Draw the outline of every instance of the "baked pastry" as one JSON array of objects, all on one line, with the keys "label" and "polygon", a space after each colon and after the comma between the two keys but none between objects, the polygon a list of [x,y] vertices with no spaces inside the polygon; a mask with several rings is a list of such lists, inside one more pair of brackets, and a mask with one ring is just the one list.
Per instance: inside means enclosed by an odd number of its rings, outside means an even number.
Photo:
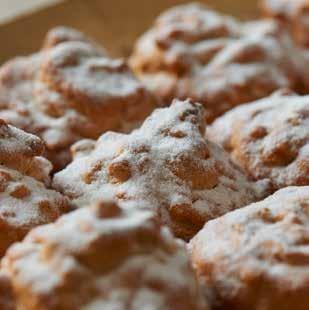
[{"label": "baked pastry", "polygon": [[110,195],[118,200],[126,203],[134,202],[138,205],[143,205],[157,213],[163,223],[169,225],[176,236],[189,240],[209,220],[237,208],[241,207],[258,199],[264,191],[264,184],[255,184],[248,181],[240,169],[232,163],[227,154],[218,146],[204,139],[205,125],[204,115],[202,106],[188,100],[183,102],[175,100],[170,107],[155,110],[151,116],[147,118],[142,126],[128,135],[111,132],[102,135],[96,142],[92,140],[85,140],[77,142],[72,148],[74,158],[71,164],[54,176],[53,186],[61,192],[70,197],[76,206],[82,207]]},{"label": "baked pastry", "polygon": [[206,224],[204,228],[191,240],[189,247],[192,262],[205,294],[211,299],[211,309],[264,310],[305,310],[309,308],[309,255],[308,251],[309,221],[309,186],[304,187],[288,187],[280,190],[265,200],[227,214]]},{"label": "baked pastry", "polygon": [[264,16],[274,18],[280,22],[286,27],[290,30],[294,38],[299,45],[305,47],[309,47],[309,27],[308,23],[309,13],[309,0],[260,0],[260,5]]},{"label": "baked pastry", "polygon": [[184,245],[181,241],[174,239],[167,228],[161,226],[151,212],[137,208],[133,205],[127,208],[110,201],[105,201],[91,207],[81,209],[64,216],[53,224],[42,226],[30,232],[23,242],[12,246],[2,261],[2,269],[7,275],[12,284],[18,309],[27,309],[36,310],[43,309],[72,310],[81,309],[85,310],[96,309],[137,310],[144,309],[162,310],[177,309],[208,309],[201,298],[200,292],[193,272],[190,267]]},{"label": "baked pastry", "polygon": [[152,90],[168,104],[173,97],[184,99],[189,97],[204,104],[207,109],[206,118],[210,121],[237,105],[267,96],[275,90],[282,87],[299,88],[301,83],[302,74],[299,70],[298,62],[299,58],[298,53],[289,35],[276,21],[270,20],[241,23],[232,18],[210,10],[204,6],[196,4],[177,6],[159,16],[152,29],[145,33],[137,43],[131,59],[131,66],[147,87]]},{"label": "baked pastry", "polygon": [[42,51],[37,54],[12,60],[3,66],[0,70],[0,117],[17,127],[40,136],[46,143],[46,157],[51,160],[56,171],[62,168],[72,159],[69,150],[73,143],[83,138],[96,138],[105,131],[109,130],[128,131],[132,129],[150,113],[156,105],[156,101],[134,76],[123,60],[114,60],[107,56],[104,50],[80,33],[74,30],[61,27],[50,31],[45,40]]},{"label": "baked pastry", "polygon": [[256,180],[265,178],[269,178],[274,189],[278,189],[284,187],[294,185],[309,185],[309,96],[299,96],[288,91],[284,90],[278,92],[267,98],[234,109],[215,121],[207,132],[208,138],[223,146],[231,155],[234,161],[242,167],[247,173],[251,177]]},{"label": "baked pastry", "polygon": [[0,257],[3,256],[6,250],[12,243],[20,240],[25,236],[28,231],[37,226],[51,222],[57,219],[62,214],[72,209],[67,198],[53,190],[48,189],[47,185],[50,181],[49,175],[51,168],[51,164],[44,158],[40,157],[44,150],[43,142],[38,138],[6,124],[2,119],[0,122],[0,184]]}]

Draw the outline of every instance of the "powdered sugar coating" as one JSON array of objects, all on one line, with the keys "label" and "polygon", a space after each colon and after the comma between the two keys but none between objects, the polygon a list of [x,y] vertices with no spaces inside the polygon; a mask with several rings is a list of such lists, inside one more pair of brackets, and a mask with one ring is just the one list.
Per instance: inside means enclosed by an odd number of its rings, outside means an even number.
[{"label": "powdered sugar coating", "polygon": [[287,186],[296,185],[309,185],[309,96],[299,96],[290,92],[282,91],[276,93],[269,97],[253,103],[236,108],[215,121],[213,125],[208,129],[207,135],[210,139],[224,146],[226,150],[230,152],[233,160],[239,164],[249,175],[255,179],[269,178],[274,188],[277,189]]},{"label": "powdered sugar coating", "polygon": [[265,16],[275,18],[279,21],[290,30],[297,43],[298,43],[302,46],[307,47],[309,46],[309,38],[308,33],[309,29],[308,18],[309,2],[306,0],[260,0],[260,5],[263,12]]},{"label": "powdered sugar coating", "polygon": [[53,190],[47,189],[43,183],[38,181],[31,177],[25,176],[17,171],[0,165],[0,223],[1,227],[0,238],[0,257],[4,254],[6,250],[12,243],[20,240],[33,228],[37,226],[55,221],[61,215],[71,210],[69,202],[65,197]]},{"label": "powdered sugar coating", "polygon": [[104,50],[76,30],[60,27],[52,30],[48,33],[42,50],[37,54],[26,57],[20,57],[9,62],[0,69],[0,117],[17,127],[40,136],[45,141],[47,149],[45,155],[53,162],[55,170],[62,168],[71,160],[69,149],[72,144],[82,138],[96,138],[102,133],[110,129],[122,131],[129,130],[146,117],[156,105],[156,100],[141,85],[130,71],[122,60],[114,60],[107,56]]},{"label": "powdered sugar coating", "polygon": [[168,230],[160,225],[151,212],[138,210],[135,205],[130,208],[124,208],[112,202],[106,201],[95,206],[81,209],[64,216],[54,224],[39,227],[31,232],[22,243],[12,246],[2,262],[2,270],[6,272],[13,286],[17,305],[23,309],[89,309],[129,309],[133,310],[144,309],[162,310],[175,309],[208,309],[201,299],[194,275],[190,268],[183,243],[173,238]]},{"label": "powdered sugar coating", "polygon": [[151,97],[138,80],[136,80],[124,61],[120,59],[111,59],[98,52],[93,46],[84,42],[66,42],[55,47],[48,52],[42,64],[39,79],[52,90],[63,95],[69,105],[77,111],[90,118],[96,125],[101,133],[109,129],[121,129],[123,124],[143,119],[143,115],[148,115],[154,106],[154,102],[151,103]]},{"label": "powdered sugar coating", "polygon": [[35,136],[27,133],[19,129],[9,125],[0,119],[0,143],[1,147],[0,152],[0,164],[16,170],[17,170],[21,173],[31,176],[47,184],[51,181],[49,175],[52,169],[52,165],[48,161],[41,157],[44,151],[44,144],[42,140]]},{"label": "powdered sugar coating", "polygon": [[309,263],[308,241],[309,231],[308,227],[309,221],[309,186],[303,187],[287,187],[277,192],[263,201],[248,206],[239,210],[234,211],[207,223],[203,229],[192,240],[189,247],[193,264],[201,283],[205,285],[205,293],[212,298],[216,309],[261,309],[270,310],[277,309],[286,310],[290,309],[301,310],[308,309],[309,305],[308,295],[309,289]]},{"label": "powdered sugar coating", "polygon": [[188,101],[174,101],[170,108],[156,109],[151,116],[147,118],[142,126],[128,135],[110,132],[102,135],[96,142],[89,140],[81,141],[73,146],[74,161],[54,177],[54,187],[69,196],[77,206],[81,207],[104,197],[115,197],[120,201],[129,202],[133,201],[137,204],[152,210],[159,216],[164,223],[169,225],[177,236],[189,240],[203,225],[208,220],[214,218],[236,208],[241,207],[255,200],[261,193],[256,185],[249,182],[237,166],[232,163],[225,152],[218,146],[204,139],[205,123],[203,109],[201,105]]},{"label": "powdered sugar coating", "polygon": [[68,200],[59,193],[46,187],[50,181],[49,174],[52,167],[49,161],[39,156],[44,152],[44,144],[39,138],[6,124],[3,120],[0,120],[0,143],[1,147],[0,154],[0,225],[0,257],[4,254],[9,245],[16,241],[21,240],[30,229],[39,225],[48,223],[53,221],[63,214],[71,209]]},{"label": "powdered sugar coating", "polygon": [[297,63],[301,53],[294,47],[291,39],[278,23],[269,20],[245,23],[241,23],[230,17],[219,14],[202,5],[190,4],[173,8],[159,16],[154,25],[137,43],[131,61],[132,67],[145,84],[167,102],[174,97],[185,99],[189,97],[204,104],[207,109],[206,117],[210,121],[234,106],[266,96],[280,87],[287,87],[296,88],[300,87],[302,76]]}]

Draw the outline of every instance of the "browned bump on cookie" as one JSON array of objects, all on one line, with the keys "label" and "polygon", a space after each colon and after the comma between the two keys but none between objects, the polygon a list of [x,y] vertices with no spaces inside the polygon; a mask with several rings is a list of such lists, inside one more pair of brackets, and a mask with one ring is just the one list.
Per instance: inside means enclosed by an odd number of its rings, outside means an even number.
[{"label": "browned bump on cookie", "polygon": [[11,196],[18,199],[22,199],[28,197],[31,193],[29,189],[29,188],[22,184],[17,184],[12,190],[10,193]]},{"label": "browned bump on cookie", "polygon": [[121,161],[116,160],[112,162],[111,162],[108,167],[108,171],[110,176],[110,182],[113,183],[123,183],[130,179],[131,175],[131,171],[129,162],[125,160],[119,160]]}]

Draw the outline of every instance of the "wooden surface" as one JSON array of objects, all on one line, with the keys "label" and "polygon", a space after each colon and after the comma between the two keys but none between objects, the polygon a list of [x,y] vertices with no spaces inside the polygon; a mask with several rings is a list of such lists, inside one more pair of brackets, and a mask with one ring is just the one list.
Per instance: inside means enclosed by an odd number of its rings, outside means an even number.
[{"label": "wooden surface", "polygon": [[[179,0],[72,0],[68,0],[48,8],[41,10],[30,15],[21,17],[4,25],[0,26],[0,40],[1,44],[0,53],[0,63],[17,55],[25,55],[36,51],[39,47],[46,31],[52,27],[59,25],[66,25],[75,27],[87,33],[107,48],[112,55],[117,56],[126,56],[130,51],[133,43],[139,35],[145,31],[152,23],[155,17],[163,10],[177,4],[190,2]],[[243,18],[249,18],[254,17],[257,13],[256,0],[207,0],[199,2],[205,3],[224,12]]]},{"label": "wooden surface", "polygon": [[19,0],[0,0],[0,24],[16,18],[16,17],[26,13],[33,12],[42,8],[53,4],[57,2],[60,2],[60,0],[25,0],[27,1]]}]

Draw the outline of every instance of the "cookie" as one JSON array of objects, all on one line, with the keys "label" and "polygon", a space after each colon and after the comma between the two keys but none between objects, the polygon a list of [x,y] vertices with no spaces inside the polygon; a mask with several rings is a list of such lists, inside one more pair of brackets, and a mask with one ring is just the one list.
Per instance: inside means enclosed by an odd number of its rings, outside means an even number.
[{"label": "cookie", "polygon": [[123,60],[110,58],[102,48],[79,32],[70,28],[58,27],[50,31],[47,35],[41,51],[36,54],[11,60],[0,68],[0,117],[17,127],[41,137],[46,144],[46,151],[45,155],[53,164],[56,171],[64,167],[71,159],[70,148],[72,144],[83,138],[96,138],[107,130],[129,131],[142,121],[153,109],[157,104],[155,97],[149,93],[135,77]]},{"label": "cookie", "polygon": [[157,18],[153,27],[140,38],[136,44],[130,63],[136,73],[148,88],[152,90],[168,104],[174,97],[182,99],[190,98],[203,104],[206,108],[206,118],[210,122],[226,111],[238,105],[264,97],[281,87],[300,88],[302,76],[298,62],[300,53],[294,46],[293,41],[285,30],[275,20],[246,22],[242,23],[231,17],[223,15],[198,4],[190,4],[175,7],[165,12]]},{"label": "cookie", "polygon": [[254,201],[264,193],[264,184],[256,184],[249,181],[242,172],[230,159],[227,153],[217,145],[204,139],[205,125],[204,110],[201,105],[190,101],[179,101],[175,100],[170,107],[155,110],[142,126],[128,135],[112,132],[104,133],[97,141],[89,140],[83,140],[76,143],[72,148],[74,158],[71,164],[54,176],[53,186],[70,197],[79,208],[106,197],[111,196],[125,203],[134,202],[138,205],[143,205],[156,213],[163,223],[171,227],[176,236],[188,240],[209,220]]},{"label": "cookie", "polygon": [[53,224],[42,226],[32,231],[23,242],[12,246],[2,261],[2,270],[7,276],[11,283],[18,308],[34,310],[39,309],[116,309],[123,310],[127,309],[136,310],[150,308],[156,310],[167,309],[208,309],[201,297],[195,277],[190,267],[184,244],[178,240],[174,239],[166,227],[162,227],[150,211],[140,210],[133,205],[129,208],[119,205],[112,201],[104,201],[90,207],[77,210],[63,217]]},{"label": "cookie", "polygon": [[20,240],[34,227],[54,221],[60,216],[73,208],[68,199],[56,191],[49,189],[51,165],[48,161],[40,156],[44,151],[44,143],[38,138],[6,124],[2,119],[0,122],[0,142],[1,146],[0,155],[0,247],[0,257],[3,256],[6,250],[12,243]]},{"label": "cookie", "polygon": [[189,247],[192,262],[204,292],[211,302],[211,309],[236,309],[240,310],[251,309],[275,310],[276,309],[287,310],[291,309],[304,310],[309,308],[308,288],[309,278],[308,230],[309,216],[309,186],[303,187],[288,187],[280,190],[273,195],[262,201],[232,212],[207,223],[203,229],[191,240]]},{"label": "cookie", "polygon": [[258,101],[235,108],[216,120],[208,130],[207,135],[211,140],[221,145],[228,151],[235,162],[240,165],[247,174],[252,178],[257,180],[266,178],[270,180],[274,190],[284,187],[295,185],[309,185],[309,96],[300,96],[288,91],[283,90],[275,93],[271,96]]},{"label": "cookie", "polygon": [[306,0],[260,0],[260,6],[264,15],[269,18],[272,18],[276,19],[284,25],[292,34],[296,42],[301,46],[308,48],[309,46],[309,37],[308,33],[309,29],[308,23],[307,21],[309,17],[309,2]]}]

